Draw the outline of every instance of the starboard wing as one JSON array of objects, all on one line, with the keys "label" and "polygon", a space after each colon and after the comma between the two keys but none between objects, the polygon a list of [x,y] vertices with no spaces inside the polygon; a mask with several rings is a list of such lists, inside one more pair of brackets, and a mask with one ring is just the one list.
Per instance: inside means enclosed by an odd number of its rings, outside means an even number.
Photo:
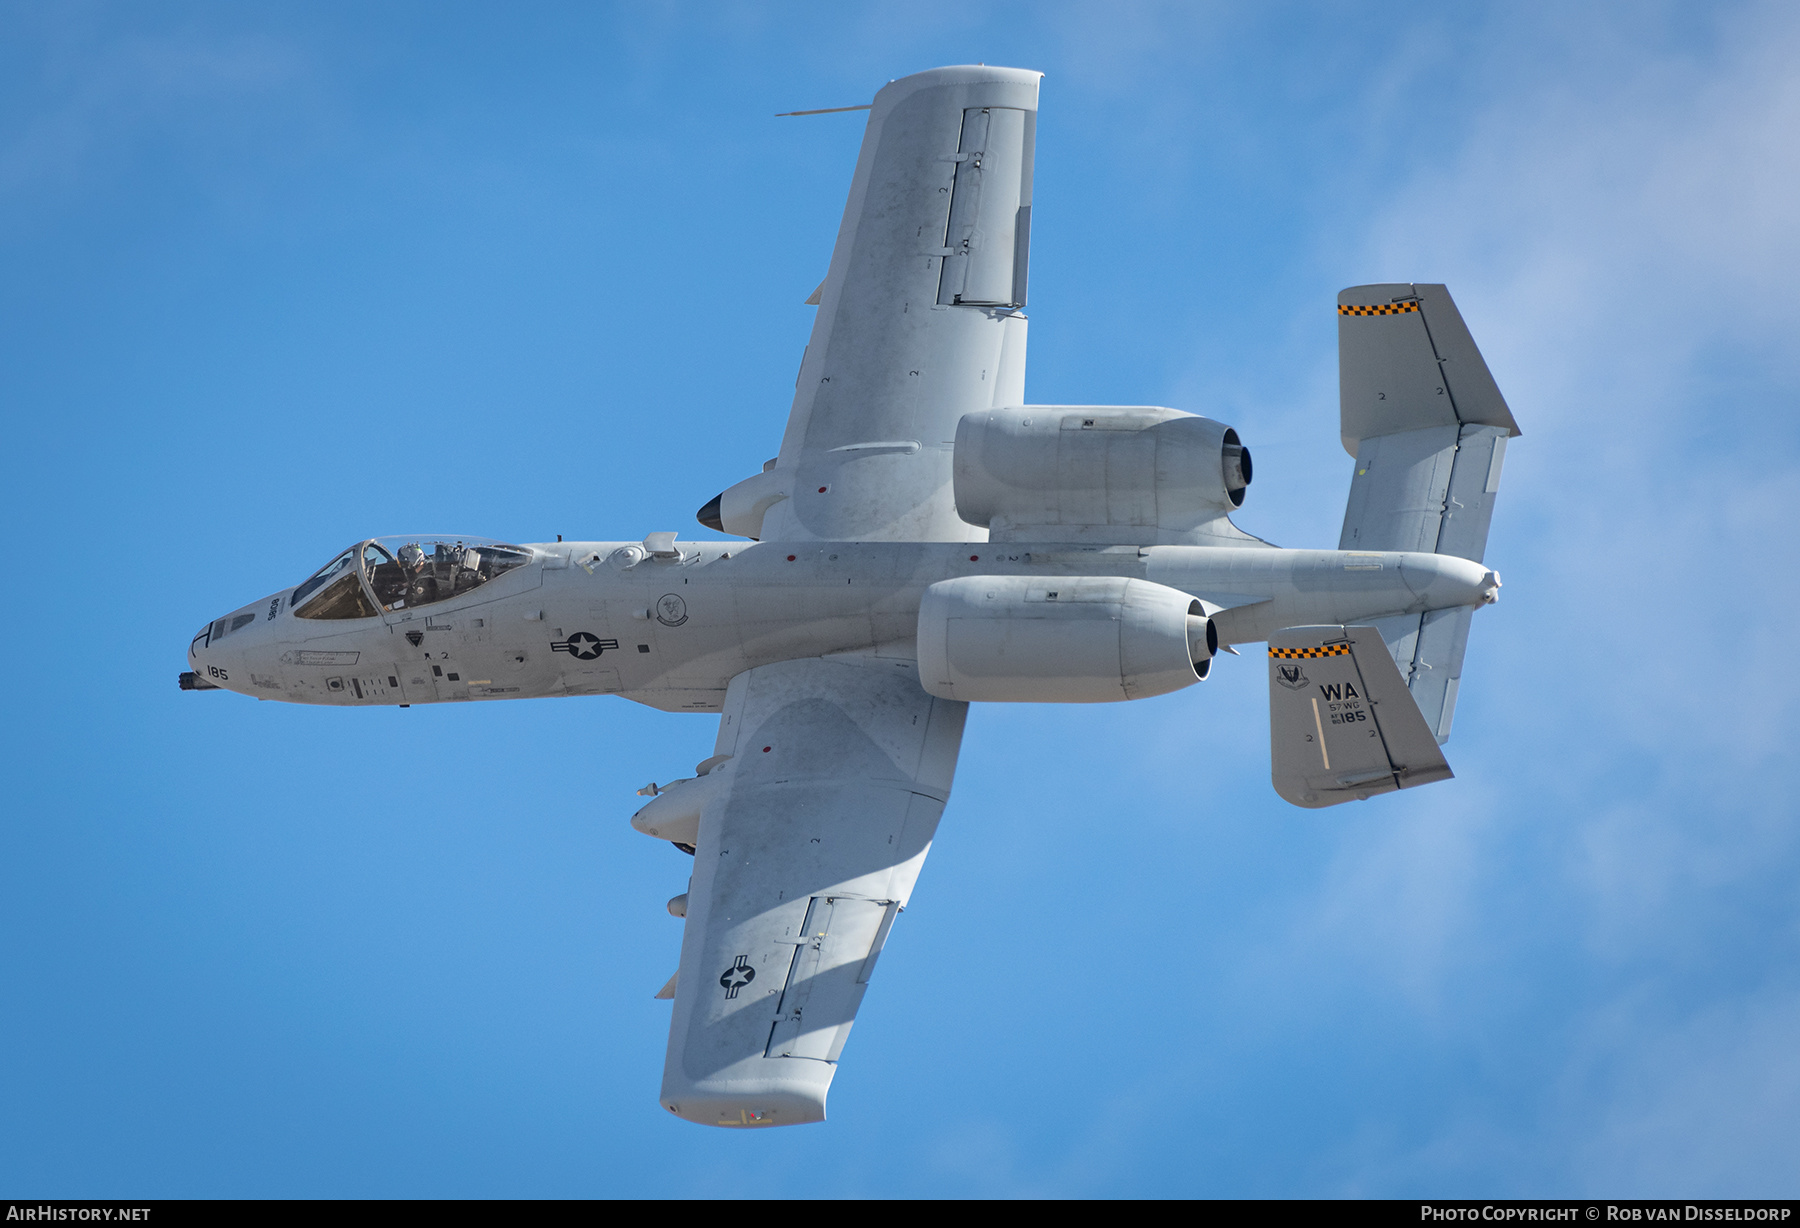
[{"label": "starboard wing", "polygon": [[1317,808],[1450,778],[1452,774],[1438,744],[1406,688],[1382,638],[1373,626],[1314,626],[1280,630],[1269,639],[1272,779],[1278,794],[1295,805]]},{"label": "starboard wing", "polygon": [[957,517],[952,491],[951,451],[958,419],[969,412],[1022,402],[1032,169],[1039,72],[965,65],[932,70],[891,82],[874,99],[848,199],[776,465],[721,496],[722,508],[711,511],[736,533],[748,510],[762,540],[985,540],[985,532]]},{"label": "starboard wing", "polygon": [[916,880],[950,789],[968,704],[932,698],[920,688],[915,664],[871,657],[794,660],[751,670],[731,681],[715,754],[727,757],[710,774],[725,777],[701,812],[661,1097],[664,1107],[686,1120],[717,1126],[775,1126],[824,1120],[826,1094],[877,958]]}]

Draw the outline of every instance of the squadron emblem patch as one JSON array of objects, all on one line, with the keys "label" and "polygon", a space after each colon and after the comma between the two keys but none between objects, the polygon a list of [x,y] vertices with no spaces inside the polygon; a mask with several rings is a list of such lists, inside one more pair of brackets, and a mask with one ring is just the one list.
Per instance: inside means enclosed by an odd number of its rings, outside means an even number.
[{"label": "squadron emblem patch", "polygon": [[1296,665],[1276,665],[1276,681],[1285,688],[1296,691],[1305,688],[1309,683],[1309,679],[1305,674],[1302,666]]}]

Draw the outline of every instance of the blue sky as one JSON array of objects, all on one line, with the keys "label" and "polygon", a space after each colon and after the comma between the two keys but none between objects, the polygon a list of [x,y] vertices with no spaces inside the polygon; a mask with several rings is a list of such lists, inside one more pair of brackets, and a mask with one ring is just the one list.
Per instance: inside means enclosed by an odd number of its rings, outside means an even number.
[{"label": "blue sky", "polygon": [[[1800,841],[1785,783],[1792,761],[1800,381],[1800,16],[1781,4],[1022,5],[913,2],[905,5],[9,4],[0,9],[0,391],[12,463],[0,499],[20,548],[3,607],[14,651],[0,852],[0,1196],[1795,1195],[1800,1142]],[[402,530],[621,540],[694,525],[693,509],[774,453],[861,135],[858,114],[775,120],[774,111],[855,104],[907,71],[975,60],[1041,69],[1028,398],[1042,403],[1164,403],[1234,423],[1258,459],[1243,526],[1284,545],[1333,545],[1350,471],[1337,440],[1334,292],[1384,279],[1448,282],[1520,422],[1488,555],[1507,587],[1474,628],[1446,784],[1319,813],[1288,808],[1268,787],[1265,682],[1249,657],[1184,693],[1124,706],[977,708],[939,840],[865,1004],[822,1127],[733,1135],[677,1123],[655,1105],[679,926],[662,906],[685,882],[686,860],[627,827],[638,784],[687,774],[710,751],[714,722],[603,699],[336,712],[175,690],[187,638],[206,619],[305,575],[354,538]]]}]

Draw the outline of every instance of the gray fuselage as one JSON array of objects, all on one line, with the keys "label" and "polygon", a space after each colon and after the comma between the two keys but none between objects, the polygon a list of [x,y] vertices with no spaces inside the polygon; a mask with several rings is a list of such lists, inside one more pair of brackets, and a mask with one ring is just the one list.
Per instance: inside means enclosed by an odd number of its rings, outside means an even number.
[{"label": "gray fuselage", "polygon": [[1214,617],[1222,643],[1256,642],[1285,626],[1363,622],[1384,616],[1483,604],[1492,600],[1499,580],[1481,564],[1448,555],[1176,546],[1114,547],[1028,543],[689,542],[652,555],[637,543],[555,543],[531,545],[533,559],[469,593],[422,608],[340,620],[296,617],[288,607],[289,588],[243,609],[256,619],[216,639],[203,629],[190,646],[189,661],[202,682],[267,700],[361,706],[615,693],[667,711],[718,712],[731,678],[753,667],[794,659],[857,653],[913,659],[921,594],[933,582],[968,575],[1122,576],[1167,585],[1224,609]]}]

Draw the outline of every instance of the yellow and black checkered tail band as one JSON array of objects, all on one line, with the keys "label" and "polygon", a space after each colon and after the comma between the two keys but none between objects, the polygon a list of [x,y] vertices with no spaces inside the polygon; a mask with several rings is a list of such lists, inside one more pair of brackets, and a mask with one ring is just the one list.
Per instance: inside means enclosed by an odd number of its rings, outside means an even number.
[{"label": "yellow and black checkered tail band", "polygon": [[1285,649],[1270,647],[1269,656],[1276,659],[1318,658],[1339,655],[1347,655],[1350,651],[1349,644],[1338,643],[1315,647]]},{"label": "yellow and black checkered tail band", "polygon": [[1367,316],[1400,314],[1417,312],[1419,308],[1417,301],[1405,301],[1391,304],[1361,306],[1347,305],[1340,305],[1337,312],[1341,316]]}]

